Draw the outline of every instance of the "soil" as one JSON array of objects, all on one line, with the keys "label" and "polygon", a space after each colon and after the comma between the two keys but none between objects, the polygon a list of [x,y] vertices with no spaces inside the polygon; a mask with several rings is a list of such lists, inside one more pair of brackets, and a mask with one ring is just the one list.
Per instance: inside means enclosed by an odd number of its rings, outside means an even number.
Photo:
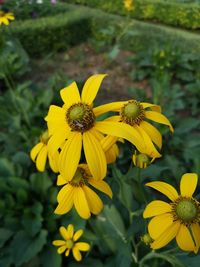
[{"label": "soil", "polygon": [[56,54],[46,59],[41,59],[33,60],[32,64],[31,79],[36,83],[41,83],[45,82],[53,75],[57,72],[66,74],[67,78],[78,81],[83,81],[87,79],[90,75],[97,73],[107,73],[109,76],[105,78],[98,94],[98,100],[103,103],[110,101],[117,101],[130,99],[130,94],[127,88],[141,88],[141,90],[146,90],[148,96],[152,93],[146,81],[136,82],[131,79],[130,74],[133,68],[130,63],[127,59],[134,54],[128,51],[120,51],[117,57],[112,61],[108,58],[108,54],[104,52],[98,53],[90,46],[87,44],[82,44],[72,48],[65,52]]}]

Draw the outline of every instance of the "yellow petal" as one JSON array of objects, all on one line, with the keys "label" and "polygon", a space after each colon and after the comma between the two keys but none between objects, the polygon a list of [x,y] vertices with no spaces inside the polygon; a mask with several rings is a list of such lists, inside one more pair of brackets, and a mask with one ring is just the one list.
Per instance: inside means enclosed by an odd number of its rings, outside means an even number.
[{"label": "yellow petal", "polygon": [[59,231],[62,237],[66,240],[70,239],[70,236],[68,230],[63,226],[62,225],[59,229]]},{"label": "yellow petal", "polygon": [[82,146],[82,134],[79,132],[72,132],[69,138],[65,143],[61,151],[59,159],[59,170],[64,179],[65,179],[68,181],[70,181],[73,177],[77,169],[79,161],[80,161]]},{"label": "yellow petal", "polygon": [[81,217],[84,219],[88,219],[91,216],[90,211],[86,197],[84,192],[82,188],[77,187],[75,188],[74,189],[74,204],[75,208],[80,216]]},{"label": "yellow petal", "polygon": [[77,231],[76,231],[73,237],[73,241],[77,242],[76,241],[83,235],[83,230],[81,229]]},{"label": "yellow petal", "polygon": [[65,253],[65,256],[68,257],[70,252],[70,249],[67,249]]},{"label": "yellow petal", "polygon": [[57,173],[58,171],[58,167],[59,153],[57,150],[54,155],[55,156],[51,156],[51,155],[49,152],[48,155],[49,162],[50,168],[51,168],[53,172]]},{"label": "yellow petal", "polygon": [[122,122],[103,121],[101,122],[96,122],[94,128],[105,134],[125,139],[132,143],[132,144],[136,146],[139,151],[144,150],[143,141],[142,136],[138,133],[139,132],[129,125]]},{"label": "yellow petal", "polygon": [[42,149],[40,151],[37,157],[36,162],[36,166],[38,170],[38,171],[42,172],[46,169],[45,168],[47,157],[47,147],[45,144]]},{"label": "yellow petal", "polygon": [[77,249],[79,248],[73,247],[72,250],[73,255],[76,261],[81,261],[82,257],[80,251]]},{"label": "yellow petal", "polygon": [[147,218],[163,214],[169,212],[171,212],[171,206],[167,203],[163,201],[157,200],[150,202],[146,207],[144,211],[143,216],[145,218]]},{"label": "yellow petal", "polygon": [[59,214],[59,215],[67,213],[72,208],[73,204],[73,195],[74,191],[72,186],[68,184],[67,183],[59,192],[57,198],[59,204],[54,212],[55,214]]},{"label": "yellow petal", "polygon": [[180,223],[179,222],[175,222],[165,230],[151,245],[151,248],[154,249],[158,249],[167,245],[176,235],[179,229],[180,225]]},{"label": "yellow petal", "polygon": [[67,180],[65,179],[60,175],[58,175],[57,180],[57,185],[59,186],[63,185],[67,183]]},{"label": "yellow petal", "polygon": [[54,155],[58,150],[64,142],[67,137],[68,132],[64,132],[60,131],[61,132],[58,132],[52,136],[50,138],[47,145],[48,146],[48,150],[51,155]]},{"label": "yellow petal", "polygon": [[85,83],[83,88],[81,96],[82,102],[84,102],[90,105],[91,104],[92,104],[97,94],[101,84],[103,80],[107,74],[98,74],[91,76]]},{"label": "yellow petal", "polygon": [[66,116],[66,110],[61,107],[54,105],[50,105],[48,113],[46,117],[45,118],[46,121],[60,121],[60,122],[64,120],[65,120]]},{"label": "yellow petal", "polygon": [[191,229],[192,227],[192,232],[196,245],[194,250],[195,254],[196,252],[197,254],[200,247],[200,227],[198,223],[194,223],[193,225],[192,223]]},{"label": "yellow petal", "polygon": [[119,153],[119,150],[117,145],[115,145],[117,144],[113,145],[110,149],[105,152],[107,164],[110,164],[115,162],[117,157],[118,157]]},{"label": "yellow petal", "polygon": [[90,186],[91,185],[100,191],[104,192],[106,194],[111,198],[112,198],[112,191],[110,187],[105,181],[93,179],[94,178],[89,178],[88,183],[89,181]]},{"label": "yellow petal", "polygon": [[128,102],[126,101],[122,101],[118,102],[115,102],[107,104],[102,105],[97,107],[93,109],[93,111],[96,117],[110,111],[117,112],[119,112],[122,107]]},{"label": "yellow petal", "polygon": [[171,200],[174,201],[178,198],[178,194],[175,188],[168,184],[164,182],[157,181],[153,182],[150,182],[145,185],[151,187],[165,195]]},{"label": "yellow petal", "polygon": [[90,245],[88,243],[84,242],[77,242],[75,245],[76,248],[81,251],[88,251],[90,249]]},{"label": "yellow petal", "polygon": [[89,208],[91,212],[92,213],[96,215],[100,213],[103,208],[103,204],[101,200],[97,194],[87,186],[84,186],[82,187],[85,193],[86,198],[88,203]]},{"label": "yellow petal", "polygon": [[161,107],[158,105],[153,104],[144,102],[139,103],[142,105],[144,109],[149,108],[154,111],[161,113]]},{"label": "yellow petal", "polygon": [[102,147],[105,152],[109,150],[109,148],[110,150],[112,146],[116,143],[118,139],[117,137],[108,135],[109,136],[107,136],[102,139],[101,138],[101,143]]},{"label": "yellow petal", "polygon": [[197,174],[195,173],[187,173],[183,175],[181,179],[180,186],[181,196],[192,197],[193,193],[194,193],[197,186],[198,178]]},{"label": "yellow petal", "polygon": [[76,82],[74,82],[72,83],[68,86],[61,90],[60,93],[62,99],[65,104],[65,108],[69,108],[72,105],[80,102],[81,100],[80,101],[80,96],[78,88]]},{"label": "yellow petal", "polygon": [[67,246],[65,245],[60,247],[59,247],[57,251],[59,253],[57,254],[62,254],[67,248]]},{"label": "yellow petal", "polygon": [[149,136],[143,129],[143,128],[137,125],[135,125],[134,128],[140,133],[143,138],[144,146],[145,144],[145,149],[143,149],[142,153],[149,155],[150,157],[157,158],[161,157],[161,155],[157,150],[152,142],[151,138]]},{"label": "yellow petal", "polygon": [[182,250],[187,251],[194,251],[195,247],[195,245],[193,241],[192,237],[188,228],[183,224],[182,223],[177,234],[176,239],[178,245]]},{"label": "yellow petal", "polygon": [[35,161],[36,158],[38,154],[42,148],[44,144],[41,142],[37,144],[31,149],[30,156],[33,161]]},{"label": "yellow petal", "polygon": [[67,228],[67,230],[70,238],[71,240],[74,234],[74,228],[72,224],[69,224]]},{"label": "yellow petal", "polygon": [[107,167],[105,153],[102,148],[99,140],[96,139],[92,129],[91,129],[88,131],[83,133],[83,144],[85,156],[87,163],[92,174],[95,179],[103,179],[106,175]]},{"label": "yellow petal", "polygon": [[174,130],[169,120],[162,114],[158,112],[152,111],[147,111],[146,110],[145,115],[146,118],[162,124],[169,126],[169,127],[172,133],[173,131],[174,133]]},{"label": "yellow petal", "polygon": [[173,224],[173,218],[172,214],[168,213],[163,214],[159,215],[151,219],[148,225],[148,230],[151,237],[151,238],[155,240],[156,239],[170,226]]},{"label": "yellow petal", "polygon": [[152,141],[157,145],[160,150],[162,146],[162,136],[158,130],[152,125],[149,123],[145,121],[143,121],[140,123],[140,127],[142,127],[144,131],[148,134]]},{"label": "yellow petal", "polygon": [[51,243],[55,246],[62,246],[66,244],[67,243],[63,240],[55,240]]}]

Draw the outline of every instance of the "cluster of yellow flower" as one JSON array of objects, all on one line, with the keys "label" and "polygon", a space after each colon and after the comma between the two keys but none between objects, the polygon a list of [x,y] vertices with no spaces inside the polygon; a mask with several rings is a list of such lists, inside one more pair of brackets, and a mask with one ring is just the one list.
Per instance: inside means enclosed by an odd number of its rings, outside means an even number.
[{"label": "cluster of yellow flower", "polygon": [[13,14],[14,13],[7,12],[9,13],[3,12],[5,11],[0,10],[0,27],[3,23],[5,25],[9,25],[10,21],[10,20],[14,20],[15,18]]},{"label": "cluster of yellow flower", "polygon": [[[57,197],[58,205],[54,212],[57,214],[64,214],[70,211],[74,207],[80,216],[85,219],[90,218],[91,214],[99,214],[103,207],[102,201],[97,194],[92,188],[98,189],[112,198],[112,191],[110,187],[104,180],[107,170],[107,164],[115,162],[119,153],[117,142],[122,139],[128,141],[135,146],[138,152],[132,156],[134,164],[140,168],[145,168],[156,158],[162,157],[159,151],[162,146],[162,137],[159,131],[151,124],[147,121],[152,121],[163,124],[168,126],[173,133],[173,128],[170,122],[161,112],[160,106],[134,100],[115,102],[94,107],[93,103],[102,82],[106,75],[102,74],[98,74],[90,77],[85,83],[80,97],[79,90],[75,82],[74,82],[59,92],[63,101],[62,107],[51,105],[46,118],[48,129],[41,137],[40,142],[31,151],[31,159],[36,162],[36,166],[39,171],[44,171],[48,156],[50,168],[55,172],[59,172],[57,180],[57,185],[64,186],[59,192]],[[200,233],[199,223],[199,203],[192,198],[191,194],[194,190],[189,189],[192,186],[187,187],[190,192],[190,193],[179,196],[176,191],[166,184],[161,182],[154,182],[146,184],[166,194],[174,203],[168,204],[161,201],[154,201],[148,205],[144,213],[144,217],[149,217],[156,216],[149,222],[149,232],[152,239],[154,240],[151,246],[155,249],[159,248],[167,244],[180,231],[185,231],[192,224],[193,233]],[[72,240],[73,233],[72,226],[68,226],[68,233],[61,230],[62,235],[66,241],[55,241],[55,245],[61,246],[57,252],[61,253],[67,250],[65,255],[68,255],[71,248],[77,261],[81,259],[79,250],[87,250],[85,245],[75,245],[76,237]],[[196,252],[200,244],[200,240],[195,238],[195,244],[189,246],[187,241],[185,246]],[[100,116],[111,111],[117,114],[102,120]],[[198,181],[193,174],[188,175],[194,183]],[[185,177],[181,190],[181,194],[185,185],[189,181]],[[181,245],[181,238],[176,239],[181,248],[187,248]],[[165,224],[165,216],[169,220]],[[188,230],[187,238],[191,237]],[[192,209],[192,215],[189,214]],[[173,230],[169,231],[168,227]]]}]

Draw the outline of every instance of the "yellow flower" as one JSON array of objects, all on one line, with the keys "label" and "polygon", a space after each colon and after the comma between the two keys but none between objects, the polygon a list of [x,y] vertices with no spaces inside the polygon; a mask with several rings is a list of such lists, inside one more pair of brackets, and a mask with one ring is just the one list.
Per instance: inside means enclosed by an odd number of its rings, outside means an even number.
[{"label": "yellow flower", "polygon": [[[170,122],[161,112],[160,106],[148,103],[143,102],[141,103],[135,100],[129,100],[131,101],[109,103],[98,107],[95,110],[96,115],[100,115],[108,111],[119,112],[119,116],[113,116],[102,122],[98,122],[96,129],[101,129],[104,133],[112,136],[115,132],[115,128],[111,129],[113,125],[120,122],[121,125],[126,126],[126,131],[131,134],[135,136],[136,133],[143,137],[142,142],[145,148],[140,147],[139,152],[146,154],[153,158],[156,158],[161,156],[155,147],[154,143],[160,150],[162,146],[162,136],[158,130],[154,126],[145,120],[151,120],[168,126],[173,133],[173,128]],[[108,125],[110,126],[108,129]]]},{"label": "yellow flower", "polygon": [[110,187],[107,183],[102,180],[97,180],[92,177],[88,168],[86,164],[80,164],[77,169],[73,179],[69,181],[68,177],[63,177],[60,175],[58,176],[57,185],[62,185],[66,184],[59,192],[57,197],[58,203],[55,213],[61,215],[69,212],[72,208],[74,206],[78,213],[82,218],[87,219],[91,216],[91,212],[96,215],[100,213],[103,207],[103,203],[99,197],[90,187],[91,186],[103,192],[112,198],[112,192]]},{"label": "yellow flower", "polygon": [[148,155],[144,154],[141,153],[137,154],[136,150],[135,153],[132,158],[134,165],[139,168],[146,168],[156,159],[154,158],[150,159]]},{"label": "yellow flower", "polygon": [[178,194],[175,188],[165,182],[161,182],[157,181],[148,183],[146,185],[155,189],[167,196],[171,201],[169,204],[163,201],[157,200],[153,201],[147,205],[143,215],[145,219],[146,218],[153,217],[150,222],[148,226],[148,230],[151,237],[154,241],[150,244],[152,249],[158,249],[163,247],[169,243],[175,237],[178,245],[182,250],[187,251],[193,251],[196,253],[198,252],[200,245],[200,228],[199,224],[200,220],[200,204],[194,197],[193,199],[193,194],[196,188],[198,180],[197,174],[193,173],[187,173],[182,176],[180,184],[180,194]]},{"label": "yellow flower", "polygon": [[129,12],[133,10],[134,9],[133,4],[133,0],[124,0],[124,5],[125,9]]},{"label": "yellow flower", "polygon": [[88,251],[90,250],[90,246],[88,243],[84,242],[77,242],[77,241],[83,234],[83,230],[79,230],[74,233],[74,228],[72,224],[69,224],[67,228],[66,228],[63,226],[61,226],[59,230],[60,232],[60,234],[64,240],[54,240],[53,243],[54,246],[58,246],[59,247],[57,250],[58,254],[61,254],[65,252],[65,256],[68,257],[70,253],[70,250],[72,250],[73,255],[76,261],[80,261],[82,260],[82,256],[80,252],[81,251]]},{"label": "yellow flower", "polygon": [[48,155],[49,164],[52,170],[56,173],[58,172],[58,160],[59,154],[57,150],[52,157],[52,155],[50,153],[47,148],[49,137],[48,131],[46,131],[41,135],[40,140],[40,142],[33,147],[30,153],[30,156],[33,161],[36,162],[36,167],[38,170],[38,171],[42,172],[46,169],[45,168],[47,157]]},{"label": "yellow flower", "polygon": [[[51,135],[48,145],[49,150],[52,155],[62,146],[62,147],[59,159],[59,170],[63,177],[67,177],[69,181],[73,178],[80,160],[82,148],[83,148],[86,160],[89,168],[93,176],[97,179],[102,179],[106,176],[107,166],[105,151],[99,138],[99,134],[107,134],[107,132],[111,133],[117,137],[126,139],[134,144],[138,150],[144,149],[142,137],[140,135],[137,131],[130,131],[128,125],[115,122],[111,122],[111,124],[107,121],[106,126],[100,124],[104,122],[95,121],[98,116],[98,107],[93,109],[93,103],[103,79],[107,75],[103,74],[98,74],[90,77],[85,83],[82,91],[81,98],[80,96],[78,88],[75,82],[60,91],[61,97],[64,102],[62,107],[51,105],[46,119],[50,135]],[[107,149],[108,151],[112,144],[111,142]],[[104,113],[102,109],[100,114]]]},{"label": "yellow flower", "polygon": [[15,18],[13,14],[14,13],[7,13],[3,11],[0,10],[0,27],[2,24],[9,25],[10,21],[9,23],[9,20],[14,20]]}]

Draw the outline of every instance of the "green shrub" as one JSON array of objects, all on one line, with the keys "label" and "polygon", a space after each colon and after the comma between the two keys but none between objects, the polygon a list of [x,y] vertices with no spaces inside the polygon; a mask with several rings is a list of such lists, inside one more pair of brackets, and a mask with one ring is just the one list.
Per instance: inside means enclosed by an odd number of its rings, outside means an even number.
[{"label": "green shrub", "polygon": [[[196,3],[183,3],[181,4],[174,1],[169,1],[171,2],[160,0],[134,0],[134,8],[132,12],[131,10],[130,16],[134,18],[145,20],[149,20],[163,23],[169,25],[178,26],[189,29],[200,29],[200,5]],[[109,0],[111,1],[104,0],[98,1],[100,0],[68,0],[68,2],[86,5],[99,8],[106,11],[123,15],[127,13],[123,5],[123,0]]]},{"label": "green shrub", "polygon": [[50,17],[42,18],[35,20],[18,21],[14,22],[10,25],[9,29],[14,36],[19,39],[23,46],[30,56],[40,56],[49,53],[53,51],[59,51],[65,49],[70,46],[77,44],[87,39],[90,32],[90,20],[87,13],[78,10],[65,13]]}]

